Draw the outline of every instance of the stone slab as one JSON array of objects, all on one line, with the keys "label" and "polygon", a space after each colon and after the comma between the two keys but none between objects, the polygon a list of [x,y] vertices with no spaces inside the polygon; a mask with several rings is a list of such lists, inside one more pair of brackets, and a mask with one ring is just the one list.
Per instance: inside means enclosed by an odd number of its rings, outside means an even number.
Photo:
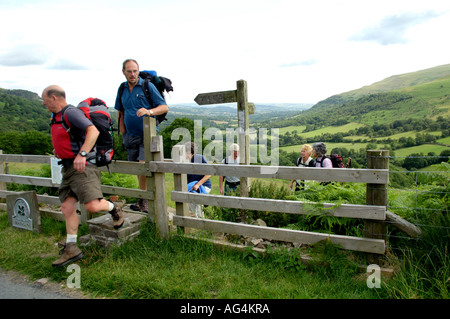
[{"label": "stone slab", "polygon": [[118,229],[114,229],[113,224],[112,215],[107,214],[91,219],[87,221],[89,228],[91,239],[102,246],[109,247],[116,244],[118,245],[131,240],[138,236],[140,232],[141,223],[147,219],[146,215],[129,213],[124,212],[124,225]]}]

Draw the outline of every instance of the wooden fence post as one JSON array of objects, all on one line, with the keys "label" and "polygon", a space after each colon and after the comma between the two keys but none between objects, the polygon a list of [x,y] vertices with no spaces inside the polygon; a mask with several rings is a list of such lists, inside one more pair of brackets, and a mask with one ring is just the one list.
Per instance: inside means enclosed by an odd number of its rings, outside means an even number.
[{"label": "wooden fence post", "polygon": [[[247,82],[244,80],[238,80],[237,83],[237,99],[238,131],[239,135],[240,155],[240,164],[246,165],[250,165],[249,124],[249,108],[248,103]],[[240,177],[240,193],[242,197],[248,197],[249,193],[249,189],[250,185],[248,177]]]},{"label": "wooden fence post", "polygon": [[[366,187],[366,204],[368,205],[387,206],[388,190],[388,184],[370,184],[368,183]],[[367,150],[366,154],[367,162],[367,169],[389,169],[389,150]],[[386,239],[386,221],[365,220],[365,238]],[[381,255],[367,254],[367,259],[369,263],[377,263]]]},{"label": "wooden fence post", "polygon": [[[0,174],[5,174],[5,162],[0,161]],[[7,190],[5,182],[0,182],[0,191],[5,191]],[[4,153],[3,152],[0,148],[0,155]],[[0,199],[0,202],[4,202],[4,200],[2,199]]]},{"label": "wooden fence post", "polygon": [[[167,239],[169,235],[167,209],[166,196],[165,173],[156,172],[146,178],[147,190],[148,192],[153,194],[153,196],[149,195],[148,197],[154,199],[152,200],[148,199],[148,211],[149,217],[153,213],[158,234],[159,237]],[[145,161],[147,164],[151,161],[164,161],[163,147],[162,142],[162,137],[156,135],[156,120],[151,117],[146,117],[143,119],[144,133],[145,157]]]},{"label": "wooden fence post", "polygon": [[[174,190],[176,191],[187,192],[187,174],[178,174],[174,173]],[[185,149],[184,145],[175,145],[172,150],[172,158],[173,162],[178,163],[187,162],[185,154]],[[189,212],[188,203],[182,202],[176,202],[176,216],[189,216]],[[185,231],[185,227],[179,227],[179,230],[184,233]]]}]

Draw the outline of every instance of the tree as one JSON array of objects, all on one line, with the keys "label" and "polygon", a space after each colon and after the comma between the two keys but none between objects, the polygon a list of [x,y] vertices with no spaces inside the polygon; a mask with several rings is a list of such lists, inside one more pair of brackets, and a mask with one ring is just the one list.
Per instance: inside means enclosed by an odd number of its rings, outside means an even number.
[{"label": "tree", "polygon": [[[177,118],[168,126],[161,132],[163,138],[164,152],[164,158],[171,158],[172,154],[172,150],[173,146],[183,141],[186,137],[186,135],[190,136],[190,140],[194,142],[194,121],[185,117],[183,118]],[[202,136],[205,129],[206,128],[202,128]]]}]

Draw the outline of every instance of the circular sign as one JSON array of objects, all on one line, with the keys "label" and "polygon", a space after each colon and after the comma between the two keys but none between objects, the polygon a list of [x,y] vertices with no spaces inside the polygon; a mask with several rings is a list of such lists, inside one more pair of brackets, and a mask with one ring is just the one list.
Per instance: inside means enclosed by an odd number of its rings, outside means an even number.
[{"label": "circular sign", "polygon": [[15,202],[13,210],[14,211],[14,215],[24,217],[30,218],[30,208],[28,203],[25,199],[21,198],[17,198],[17,199]]}]

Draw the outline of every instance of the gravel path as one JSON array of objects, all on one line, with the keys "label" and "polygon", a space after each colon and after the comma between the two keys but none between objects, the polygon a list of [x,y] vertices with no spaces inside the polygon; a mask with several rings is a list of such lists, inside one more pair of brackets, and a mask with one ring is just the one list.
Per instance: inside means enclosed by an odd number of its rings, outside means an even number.
[{"label": "gravel path", "polygon": [[62,288],[60,284],[54,283],[45,278],[40,279],[35,281],[31,281],[25,276],[13,271],[6,271],[0,268],[0,299],[87,299],[88,297],[84,296],[80,291],[76,289]]}]

